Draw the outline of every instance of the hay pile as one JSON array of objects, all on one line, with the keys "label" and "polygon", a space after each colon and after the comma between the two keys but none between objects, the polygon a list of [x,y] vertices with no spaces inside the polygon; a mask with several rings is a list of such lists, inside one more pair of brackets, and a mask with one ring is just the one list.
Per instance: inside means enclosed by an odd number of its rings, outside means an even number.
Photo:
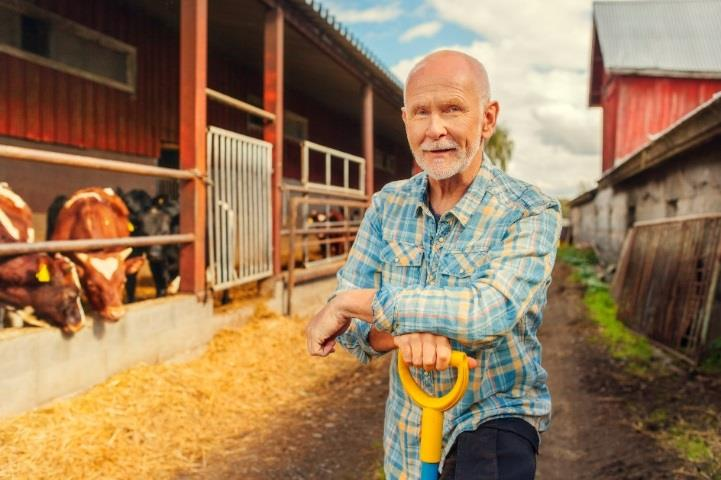
[{"label": "hay pile", "polygon": [[284,405],[313,400],[300,398],[315,385],[326,384],[342,369],[355,364],[348,354],[340,354],[331,362],[311,358],[305,353],[304,327],[306,318],[276,316],[259,306],[253,319],[241,328],[222,331],[216,336],[203,356],[183,364],[145,365],[121,373],[82,395],[61,401],[51,406],[0,422],[0,478],[36,479],[45,478],[81,479],[138,478],[168,479],[181,472],[201,475],[209,458],[222,459],[225,444],[251,441],[259,434],[267,435],[274,411]]}]

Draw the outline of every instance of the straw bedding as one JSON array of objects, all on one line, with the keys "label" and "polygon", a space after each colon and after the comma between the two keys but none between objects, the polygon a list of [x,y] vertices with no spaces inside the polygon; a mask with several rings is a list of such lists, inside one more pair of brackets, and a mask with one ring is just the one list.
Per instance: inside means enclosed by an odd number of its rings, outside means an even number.
[{"label": "straw bedding", "polygon": [[277,316],[258,303],[254,318],[242,327],[218,333],[202,356],[184,364],[142,365],[119,374],[81,395],[59,401],[50,406],[0,422],[0,478],[34,479],[47,478],[79,479],[140,478],[162,479],[202,472],[210,458],[222,462],[226,445],[234,443],[236,452],[240,440],[252,448],[253,437],[270,436],[268,420],[281,405],[311,406],[313,398],[306,393],[318,385],[328,385],[340,368],[349,368],[355,361],[347,354],[337,355],[334,361],[319,361],[305,354],[304,327],[306,318]]}]

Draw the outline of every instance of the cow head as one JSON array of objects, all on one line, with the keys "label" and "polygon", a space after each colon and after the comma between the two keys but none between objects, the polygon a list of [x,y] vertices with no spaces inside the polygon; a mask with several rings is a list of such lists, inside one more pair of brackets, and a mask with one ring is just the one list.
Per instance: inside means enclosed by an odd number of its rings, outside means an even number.
[{"label": "cow head", "polygon": [[[52,257],[46,257],[50,274],[49,280],[34,292],[37,300],[33,302],[36,313],[47,318],[68,333],[78,332],[84,326],[85,316],[81,301],[81,286],[78,273],[75,264],[66,257],[57,253]],[[36,278],[44,280],[40,274],[42,265]]]},{"label": "cow head", "polygon": [[76,253],[75,258],[77,262],[85,291],[89,301],[93,307],[104,318],[111,321],[116,321],[124,315],[123,296],[126,275],[137,273],[142,266],[145,259],[141,256],[128,258],[133,248],[128,248],[119,252],[108,252]]},{"label": "cow head", "polygon": [[[140,214],[139,219],[142,231],[147,235],[151,236],[162,235],[168,235],[172,233],[171,227],[172,225],[172,216],[163,209],[153,206],[147,211]],[[151,245],[147,250],[148,260],[152,262],[159,262],[163,261],[164,246],[160,245]]]},{"label": "cow head", "polygon": [[67,257],[57,254],[53,257],[43,254],[28,254],[15,257],[3,263],[0,275],[0,301],[18,308],[32,307],[36,316],[58,326],[68,333],[76,332],[83,327],[85,315],[80,300],[81,290],[77,272],[74,265]]}]

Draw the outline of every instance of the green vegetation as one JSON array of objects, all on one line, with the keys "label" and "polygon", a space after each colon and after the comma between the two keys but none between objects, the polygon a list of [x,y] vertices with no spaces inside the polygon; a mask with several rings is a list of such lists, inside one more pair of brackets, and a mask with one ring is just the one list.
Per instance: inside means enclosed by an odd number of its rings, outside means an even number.
[{"label": "green vegetation", "polygon": [[500,125],[496,127],[495,132],[486,145],[485,150],[496,165],[504,171],[507,171],[508,165],[510,163],[514,147],[514,142],[510,137],[509,130]]},{"label": "green vegetation", "polygon": [[704,359],[699,368],[701,372],[709,374],[721,374],[721,338],[718,338],[712,342],[706,354]]},{"label": "green vegetation", "polygon": [[583,250],[568,246],[561,246],[558,251],[558,259],[574,267],[572,278],[574,282],[582,284],[585,288],[584,301],[591,318],[600,328],[600,336],[607,345],[612,356],[616,359],[624,362],[629,373],[642,376],[646,374],[648,366],[652,356],[652,349],[648,341],[643,337],[629,330],[617,317],[617,308],[609,290],[609,286],[597,277],[596,273],[597,257],[591,249]]},{"label": "green vegetation", "polygon": [[[622,362],[627,373],[637,378],[639,382],[647,382],[650,377],[658,379],[668,374],[659,362],[652,362],[653,349],[647,340],[625,327],[617,317],[617,309],[607,284],[599,279],[596,273],[598,261],[592,250],[583,250],[563,245],[558,250],[557,259],[573,267],[572,282],[585,286],[584,301],[591,318],[599,327],[601,341],[606,344],[612,357]],[[676,451],[685,458],[695,463],[701,478],[721,480],[721,438],[718,434],[721,428],[721,418],[713,406],[702,410],[686,405],[677,406],[670,397],[663,407],[646,405],[628,405],[638,415],[643,426],[668,448]],[[704,361],[699,368],[703,373],[721,373],[721,338],[712,343]]]},{"label": "green vegetation", "polygon": [[681,422],[671,428],[668,432],[671,438],[672,445],[685,457],[694,462],[698,463],[709,462],[713,460],[713,456],[712,451],[708,443],[694,431],[688,428]]}]

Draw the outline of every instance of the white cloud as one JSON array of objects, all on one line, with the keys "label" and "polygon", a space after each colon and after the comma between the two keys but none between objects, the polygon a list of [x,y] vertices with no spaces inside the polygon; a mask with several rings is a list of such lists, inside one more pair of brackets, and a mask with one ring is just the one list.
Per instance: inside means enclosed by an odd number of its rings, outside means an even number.
[{"label": "white cloud", "polygon": [[[509,129],[515,146],[508,173],[536,185],[551,195],[573,196],[579,192],[579,183],[593,184],[600,176],[600,109],[587,107],[591,38],[590,3],[571,0],[484,2],[483,8],[478,8],[477,0],[458,0],[451,2],[440,0],[426,0],[435,10],[435,15],[448,24],[445,28],[462,27],[477,33],[479,39],[467,45],[446,45],[442,47],[464,51],[482,61],[488,71],[493,97],[500,102],[500,123]],[[426,54],[400,61],[391,69],[399,78],[405,80],[410,68]]]},{"label": "white cloud", "polygon": [[400,36],[399,40],[403,43],[409,42],[417,38],[428,37],[426,38],[432,37],[438,33],[442,26],[441,22],[435,21],[431,21],[414,26],[409,29]]},{"label": "white cloud", "polygon": [[346,9],[338,5],[332,4],[329,2],[324,2],[329,4],[330,10],[335,17],[340,21],[347,24],[360,23],[381,23],[389,21],[399,17],[402,13],[400,6],[396,4],[377,6],[365,9]]}]

